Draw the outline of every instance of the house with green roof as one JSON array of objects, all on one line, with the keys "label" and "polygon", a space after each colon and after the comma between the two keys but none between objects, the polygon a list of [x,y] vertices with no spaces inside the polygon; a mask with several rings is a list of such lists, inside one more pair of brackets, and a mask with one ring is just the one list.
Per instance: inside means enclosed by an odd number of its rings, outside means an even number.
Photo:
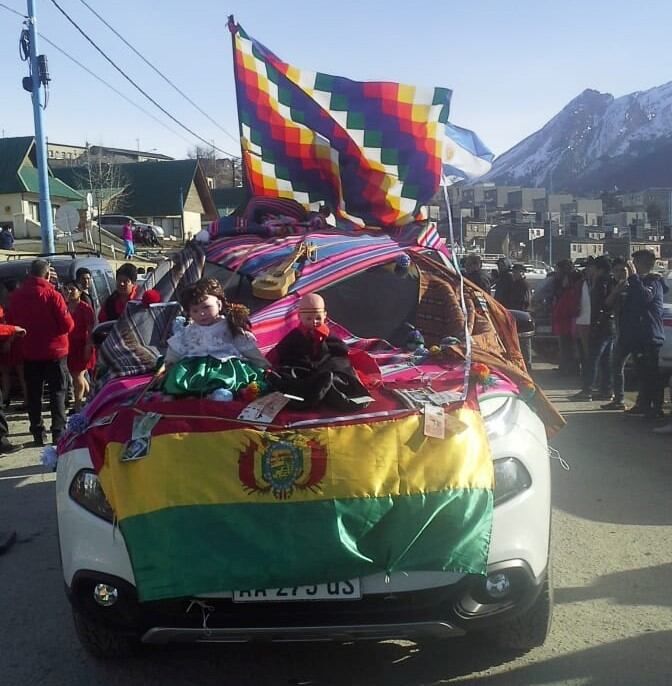
[{"label": "house with green roof", "polygon": [[232,187],[218,188],[212,190],[212,194],[219,217],[227,216],[238,210],[245,207],[250,198],[250,192],[248,186],[236,186]]},{"label": "house with green roof", "polygon": [[[16,238],[39,238],[41,234],[39,203],[39,186],[37,164],[37,158],[34,137],[0,138],[0,227],[8,226],[12,229]],[[86,208],[85,196],[55,176],[49,170],[49,187],[53,213],[64,204],[72,203],[78,209]]]},{"label": "house with green roof", "polygon": [[[197,159],[165,161],[147,161],[114,165],[115,185],[123,184],[123,191],[109,196],[114,199],[114,210],[109,209],[103,202],[102,212],[107,214],[128,215],[139,221],[161,226],[166,236],[174,236],[180,239],[194,235],[200,231],[203,223],[218,219],[217,211],[207,179]],[[90,192],[96,197],[98,189],[87,188],[87,181],[89,176],[85,167],[63,167],[54,170],[58,178],[85,193]]]}]

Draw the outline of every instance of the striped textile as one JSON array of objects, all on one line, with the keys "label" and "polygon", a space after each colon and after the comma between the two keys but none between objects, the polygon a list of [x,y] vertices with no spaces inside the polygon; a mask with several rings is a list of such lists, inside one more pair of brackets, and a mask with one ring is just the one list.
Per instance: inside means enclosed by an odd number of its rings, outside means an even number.
[{"label": "striped textile", "polygon": [[133,376],[154,371],[161,356],[165,351],[167,339],[170,335],[173,321],[182,308],[174,301],[181,288],[200,278],[205,262],[205,255],[199,243],[192,242],[171,259],[163,262],[150,274],[138,291],[138,299],[146,290],[155,289],[161,294],[162,303],[146,307],[139,300],[128,303],[124,312],[118,320],[105,340],[99,351],[99,363],[105,371],[98,384],[105,383],[113,378]]},{"label": "striped textile", "polygon": [[206,247],[206,260],[232,270],[237,270],[246,275],[253,276],[286,259],[303,240],[316,248],[316,262],[304,264],[298,281],[292,289],[298,291],[315,290],[313,283],[327,280],[333,274],[346,276],[353,269],[366,268],[366,263],[370,258],[373,264],[378,263],[380,255],[392,257],[406,250],[413,250],[419,247],[431,247],[447,254],[442,240],[432,225],[425,229],[421,229],[414,225],[391,233],[350,233],[339,231],[322,231],[299,236],[264,239],[257,236],[245,236],[217,240]]},{"label": "striped textile", "polygon": [[306,211],[301,204],[292,199],[286,198],[260,197],[252,197],[249,202],[243,214],[244,224],[254,221],[255,217],[258,212],[274,215],[280,215],[294,218],[300,222],[305,221],[307,216]]},{"label": "striped textile", "polygon": [[196,241],[191,241],[177,254],[159,264],[155,270],[151,272],[138,290],[138,297],[141,298],[143,293],[152,289],[157,290],[161,295],[162,302],[173,300],[181,288],[199,279],[202,274],[205,262],[205,253],[201,244]]}]

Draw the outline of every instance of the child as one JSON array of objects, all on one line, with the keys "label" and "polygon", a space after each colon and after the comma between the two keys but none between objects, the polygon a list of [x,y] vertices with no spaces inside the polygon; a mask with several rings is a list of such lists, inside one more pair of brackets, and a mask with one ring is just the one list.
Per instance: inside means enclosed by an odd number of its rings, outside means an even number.
[{"label": "child", "polygon": [[74,328],[69,334],[69,347],[67,363],[73,381],[74,401],[74,413],[80,412],[84,398],[90,390],[89,383],[86,376],[87,372],[92,372],[95,366],[95,356],[91,336],[95,323],[95,316],[92,307],[82,299],[82,290],[79,283],[72,281],[64,286],[67,305],[74,322]]},{"label": "child", "polygon": [[168,339],[168,349],[165,360],[169,367],[163,385],[164,392],[172,396],[206,395],[218,389],[227,389],[234,394],[253,383],[264,388],[264,371],[269,365],[257,347],[255,338],[251,331],[246,309],[229,303],[219,282],[210,278],[204,278],[186,288],[181,295],[181,304],[192,322]]},{"label": "child", "polygon": [[287,393],[301,398],[300,407],[313,407],[323,400],[337,409],[350,410],[365,406],[367,402],[353,402],[354,398],[367,397],[367,391],[360,382],[349,361],[347,345],[337,337],[330,334],[325,303],[322,297],[317,294],[306,294],[299,300],[299,326],[286,335],[275,348],[279,366],[280,388]]}]

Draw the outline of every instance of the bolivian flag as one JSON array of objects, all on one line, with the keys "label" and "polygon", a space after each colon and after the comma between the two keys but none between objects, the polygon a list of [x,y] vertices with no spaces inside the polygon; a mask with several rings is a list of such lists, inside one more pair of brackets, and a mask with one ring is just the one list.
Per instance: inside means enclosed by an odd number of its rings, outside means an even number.
[{"label": "bolivian flag", "polygon": [[147,456],[131,461],[121,460],[125,449],[121,434],[128,436],[134,413],[130,408],[123,409],[107,436],[98,433],[101,484],[117,516],[130,556],[141,601],[256,588],[270,588],[338,581],[380,572],[423,570],[485,573],[492,518],[493,468],[481,413],[465,406],[453,413],[445,439],[426,437],[422,417],[414,414],[391,420],[295,430],[260,430],[197,416],[186,419],[163,417],[154,429]]}]

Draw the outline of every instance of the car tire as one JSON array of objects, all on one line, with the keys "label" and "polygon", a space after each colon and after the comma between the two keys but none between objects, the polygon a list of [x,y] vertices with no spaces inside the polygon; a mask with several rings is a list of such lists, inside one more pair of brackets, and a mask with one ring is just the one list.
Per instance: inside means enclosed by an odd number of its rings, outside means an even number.
[{"label": "car tire", "polygon": [[502,649],[523,653],[543,645],[550,631],[553,611],[553,591],[550,565],[539,595],[532,606],[526,611],[514,618],[497,626],[497,628],[487,632],[487,637]]},{"label": "car tire", "polygon": [[73,618],[77,636],[84,649],[92,656],[101,659],[109,659],[127,657],[138,651],[140,647],[140,641],[129,636],[120,633],[98,622],[92,620],[76,610],[73,610]]}]

